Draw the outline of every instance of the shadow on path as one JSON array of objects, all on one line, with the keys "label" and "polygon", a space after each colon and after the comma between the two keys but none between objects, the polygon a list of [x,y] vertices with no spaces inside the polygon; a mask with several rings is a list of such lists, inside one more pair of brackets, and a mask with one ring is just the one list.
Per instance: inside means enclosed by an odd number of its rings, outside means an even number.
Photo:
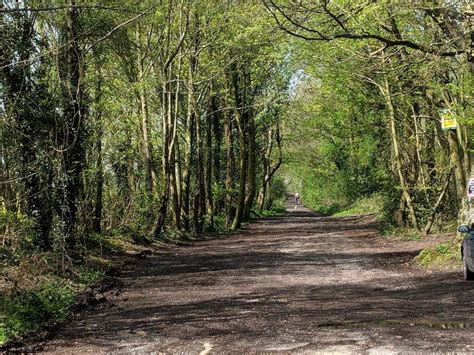
[{"label": "shadow on path", "polygon": [[47,350],[68,351],[157,351],[175,352],[199,350],[204,340],[209,341],[220,351],[272,350],[271,345],[278,342],[283,349],[296,341],[304,350],[331,349],[335,346],[351,346],[353,350],[387,346],[400,349],[465,350],[474,337],[474,320],[471,312],[474,305],[474,284],[462,282],[459,272],[438,272],[432,274],[406,265],[420,250],[422,242],[387,241],[376,233],[376,225],[369,216],[336,218],[319,216],[303,206],[294,207],[289,202],[287,216],[262,220],[234,235],[198,243],[191,247],[177,247],[140,261],[137,266],[124,272],[121,278],[126,285],[122,292],[100,308],[80,315],[58,333],[56,339],[47,344]]}]

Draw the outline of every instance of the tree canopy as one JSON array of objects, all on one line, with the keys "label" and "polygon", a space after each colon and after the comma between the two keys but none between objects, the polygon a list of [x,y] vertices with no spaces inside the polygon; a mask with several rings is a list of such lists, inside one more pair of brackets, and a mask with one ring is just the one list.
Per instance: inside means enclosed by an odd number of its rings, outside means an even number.
[{"label": "tree canopy", "polygon": [[[102,248],[103,238],[132,239],[134,243],[181,242],[211,232],[239,229],[246,221],[281,210],[287,191],[299,191],[307,205],[329,214],[364,198],[374,197],[386,225],[411,228],[424,235],[443,228],[447,221],[474,222],[467,194],[472,162],[474,41],[474,11],[469,1],[358,1],[336,0],[264,1],[110,0],[94,3],[86,1],[5,0],[1,3],[0,97],[0,231],[3,237],[0,249],[1,274],[10,290],[19,286],[4,271],[36,256],[52,262],[64,275],[87,263],[93,249]],[[457,126],[445,129],[443,122],[455,119]]]}]

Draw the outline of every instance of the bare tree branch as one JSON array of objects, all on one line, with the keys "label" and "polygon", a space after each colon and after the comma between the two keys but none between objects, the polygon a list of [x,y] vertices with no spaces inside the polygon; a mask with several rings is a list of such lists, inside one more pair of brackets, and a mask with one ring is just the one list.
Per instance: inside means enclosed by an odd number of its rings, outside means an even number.
[{"label": "bare tree branch", "polygon": [[[440,51],[422,44],[406,39],[391,39],[375,33],[357,33],[350,31],[344,23],[340,20],[338,16],[330,12],[325,5],[323,7],[325,12],[329,16],[336,22],[343,32],[332,34],[326,34],[318,29],[309,27],[296,20],[290,15],[280,6],[273,0],[264,0],[264,4],[276,22],[279,28],[291,35],[309,41],[330,41],[342,39],[359,40],[376,40],[384,44],[384,48],[395,47],[405,47],[420,51],[424,53],[446,57],[453,57],[467,52],[462,49],[458,49],[450,51]],[[283,19],[291,25],[294,29],[290,28],[283,23],[279,16],[283,17]],[[300,30],[313,35],[308,35],[300,32]]]},{"label": "bare tree branch", "polygon": [[106,34],[97,40],[92,44],[85,49],[84,53],[86,53],[92,49],[96,46],[101,42],[109,37],[115,32],[121,28],[140,18],[145,15],[153,9],[156,7],[152,6],[145,11],[116,26]]},{"label": "bare tree branch", "polygon": [[37,8],[3,8],[5,7],[0,8],[0,13],[4,13],[4,14],[8,13],[29,12],[33,13],[44,12],[50,12],[68,9],[87,9],[108,10],[133,13],[138,13],[135,11],[126,9],[119,7],[111,7],[95,4],[93,5],[67,5],[51,7]]}]

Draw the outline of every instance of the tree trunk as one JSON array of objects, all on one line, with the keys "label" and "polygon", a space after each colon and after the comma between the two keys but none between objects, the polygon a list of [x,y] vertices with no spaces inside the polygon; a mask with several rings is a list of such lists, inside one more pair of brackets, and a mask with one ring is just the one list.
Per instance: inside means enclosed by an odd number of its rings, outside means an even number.
[{"label": "tree trunk", "polygon": [[462,159],[462,155],[460,153],[460,148],[457,139],[456,133],[452,131],[448,131],[448,140],[450,151],[451,164],[453,164],[455,168],[455,172],[457,195],[458,201],[462,201],[465,195],[466,191],[466,178],[464,172],[464,168]]},{"label": "tree trunk", "polygon": [[[178,143],[177,140],[177,114],[174,113],[173,96],[174,93],[170,84],[168,95],[168,104],[169,110],[168,115],[169,125],[171,133],[171,140],[169,150],[169,154],[168,158],[169,164],[170,194],[172,198],[172,203],[173,219],[174,225],[177,229],[181,229],[181,225],[180,208],[177,182],[176,155],[176,147]],[[177,101],[178,97],[175,98]]]},{"label": "tree trunk", "polygon": [[190,182],[191,184],[190,176],[191,166],[193,162],[192,157],[192,148],[194,144],[194,113],[192,99],[192,93],[190,84],[191,82],[191,77],[189,77],[188,82],[187,112],[185,131],[185,147],[182,187],[182,212],[184,228],[189,231],[190,211]]},{"label": "tree trunk", "polygon": [[[222,187],[222,183],[221,183],[223,175],[221,173],[221,158],[222,136],[221,115],[219,112],[219,102],[216,96],[212,106],[213,114],[213,121],[212,121],[214,140],[213,151],[211,160],[213,165],[212,166],[212,174],[215,183]],[[223,203],[222,199],[214,199],[214,214],[222,212],[223,208]]]},{"label": "tree trunk", "polygon": [[235,161],[233,145],[232,120],[230,113],[226,111],[224,118],[224,141],[226,156],[226,166],[225,187],[225,191],[224,204],[226,219],[226,226],[227,228],[231,227],[234,216],[233,198],[234,184],[234,171]]},{"label": "tree trunk", "polygon": [[[153,196],[153,194],[156,189],[157,180],[153,165],[151,153],[151,145],[149,137],[148,108],[148,104],[147,93],[143,83],[137,82],[138,86],[138,93],[140,105],[141,122],[140,127],[141,133],[142,153],[145,171],[145,182],[146,190],[149,196]],[[144,81],[144,57],[142,56],[141,45],[141,32],[140,27],[137,23],[137,41],[139,48],[137,58],[138,76],[138,80]]]},{"label": "tree trunk", "polygon": [[256,190],[256,144],[255,137],[256,133],[255,122],[254,117],[249,117],[248,122],[248,160],[247,181],[248,185],[247,188],[247,192],[245,200],[244,215],[244,220],[248,220],[250,217],[251,210],[254,202]]},{"label": "tree trunk", "polygon": [[384,87],[382,88],[382,92],[385,98],[389,114],[389,125],[392,142],[393,151],[395,164],[397,173],[399,178],[400,185],[402,189],[403,197],[407,204],[412,225],[417,231],[420,231],[412,199],[408,189],[407,183],[405,179],[403,172],[402,163],[400,155],[398,137],[396,125],[395,114],[391,96],[389,83],[387,78],[384,78]]},{"label": "tree trunk", "polygon": [[[33,48],[32,38],[33,23],[28,16],[19,16],[12,19],[17,27],[21,32],[14,50],[11,54],[15,54],[19,57],[3,58],[7,64],[0,69],[2,92],[2,112],[11,114],[13,121],[2,126],[1,134],[6,136],[1,145],[2,150],[8,138],[17,146],[20,162],[18,171],[23,187],[23,194],[14,191],[7,182],[10,176],[9,171],[9,158],[4,151],[0,152],[1,160],[0,166],[2,170],[1,175],[0,189],[6,201],[2,201],[2,208],[8,208],[8,202],[16,200],[17,211],[24,205],[24,211],[35,223],[34,227],[35,233],[38,237],[38,246],[44,250],[49,250],[51,246],[50,232],[52,224],[52,207],[50,196],[52,188],[52,167],[49,161],[39,161],[38,154],[38,148],[50,138],[50,131],[44,127],[48,122],[48,109],[40,108],[46,112],[38,113],[37,103],[32,105],[34,92],[32,84],[30,67],[21,63],[29,61]],[[7,137],[7,129],[10,125],[20,134]],[[7,116],[1,118],[7,122]],[[41,163],[41,172],[37,170]],[[40,85],[39,90],[46,90]],[[1,24],[6,25],[5,19]],[[31,109],[33,105],[36,109]]]},{"label": "tree trunk", "polygon": [[[197,212],[194,216],[195,222],[195,229],[198,234],[202,233],[204,226],[206,210],[206,198],[205,179],[204,162],[204,158],[202,146],[202,133],[201,120],[199,112],[195,112],[194,116],[195,120],[196,138],[196,146],[197,168],[197,186],[198,190],[196,196]],[[193,97],[194,107],[197,108],[197,103]]]},{"label": "tree trunk", "polygon": [[[151,152],[151,146],[149,137],[148,118],[148,107],[146,93],[145,89],[140,85],[139,91],[141,122],[140,128],[141,132],[142,152],[145,170],[145,183],[146,189],[149,195],[152,196],[156,188],[157,182],[156,175],[153,166]],[[141,68],[140,72],[141,74],[142,70]]]},{"label": "tree trunk", "polygon": [[64,228],[63,233],[66,239],[67,246],[70,250],[75,249],[77,243],[76,236],[76,227],[79,198],[82,188],[82,174],[85,158],[85,149],[84,145],[85,137],[85,119],[86,114],[83,99],[83,91],[81,81],[81,59],[80,46],[78,41],[79,35],[79,13],[74,0],[71,0],[70,4],[68,24],[66,37],[68,41],[65,66],[62,75],[62,91],[64,103],[64,110],[65,128],[62,133],[63,169],[63,196],[61,216]]},{"label": "tree trunk", "polygon": [[438,197],[437,201],[434,205],[430,215],[429,215],[427,223],[424,229],[424,234],[427,235],[430,233],[437,214],[446,193],[449,187],[451,172],[449,172],[446,178],[446,181],[444,186],[441,192]]},{"label": "tree trunk", "polygon": [[266,150],[264,159],[266,162],[264,165],[264,175],[262,181],[262,187],[259,199],[259,203],[260,211],[261,212],[265,209],[265,205],[267,200],[267,196],[270,186],[271,181],[273,176],[280,167],[282,163],[282,157],[281,140],[279,127],[277,124],[275,131],[275,142],[277,146],[278,150],[278,158],[276,163],[271,167],[271,158],[273,147],[273,129],[269,130],[268,135],[268,145]]},{"label": "tree trunk", "polygon": [[171,181],[170,183],[170,164],[169,160],[170,152],[170,145],[171,141],[168,114],[169,109],[167,93],[169,89],[169,83],[164,80],[162,87],[162,138],[163,142],[162,151],[162,180],[163,182],[162,193],[160,201],[160,207],[157,221],[154,233],[154,237],[157,238],[161,237],[166,219],[168,208]]},{"label": "tree trunk", "polygon": [[262,164],[261,189],[260,189],[258,198],[258,202],[260,213],[264,210],[264,206],[266,198],[267,190],[267,181],[270,171],[270,166],[271,160],[270,162],[273,146],[273,142],[272,138],[273,132],[270,128],[266,134],[265,150],[263,155]]},{"label": "tree trunk", "polygon": [[[206,158],[205,181],[206,192],[206,196],[207,214],[209,217],[209,225],[212,230],[214,223],[214,205],[212,189],[213,179],[213,161],[212,163],[213,155],[213,143],[212,130],[213,126],[214,114],[210,114],[208,113],[206,117],[206,152],[205,150]],[[211,103],[208,109],[212,112],[214,105],[213,106],[214,97],[211,97]]]},{"label": "tree trunk", "polygon": [[102,119],[102,110],[100,101],[102,97],[102,77],[100,67],[97,69],[98,75],[95,97],[96,112],[95,118],[96,140],[96,154],[95,177],[95,185],[94,212],[92,223],[92,231],[96,233],[101,233],[101,226],[103,206],[103,187],[104,183],[103,170],[102,147],[103,132]]},{"label": "tree trunk", "polygon": [[231,228],[233,230],[240,228],[241,224],[244,214],[246,191],[247,169],[247,161],[248,153],[247,148],[245,126],[247,125],[243,121],[243,117],[240,111],[236,110],[237,123],[238,129],[238,136],[240,152],[239,153],[239,167],[240,169],[239,186],[236,211],[233,222]]}]

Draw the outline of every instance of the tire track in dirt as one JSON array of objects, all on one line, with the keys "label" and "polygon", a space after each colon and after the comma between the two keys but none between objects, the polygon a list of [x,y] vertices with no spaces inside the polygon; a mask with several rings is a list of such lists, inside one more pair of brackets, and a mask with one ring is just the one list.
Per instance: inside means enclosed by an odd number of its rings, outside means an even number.
[{"label": "tire track in dirt", "polygon": [[109,301],[97,308],[79,315],[60,330],[52,340],[43,345],[46,352],[120,352],[213,353],[234,351],[243,352],[356,352],[443,351],[474,352],[474,283],[461,282],[461,272],[427,272],[410,266],[409,262],[428,241],[416,242],[389,240],[378,235],[376,225],[369,215],[339,218],[320,216],[302,206],[296,207],[288,201],[288,215],[257,221],[238,233],[200,242],[190,247],[175,247],[141,260],[119,278],[126,285],[119,295],[109,295]]}]

